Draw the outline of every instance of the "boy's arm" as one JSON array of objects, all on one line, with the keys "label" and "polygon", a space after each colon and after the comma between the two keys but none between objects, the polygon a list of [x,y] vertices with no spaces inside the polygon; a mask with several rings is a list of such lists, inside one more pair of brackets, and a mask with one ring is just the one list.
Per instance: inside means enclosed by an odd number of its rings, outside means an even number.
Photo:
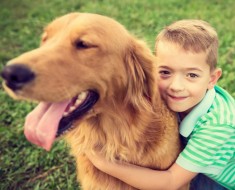
[{"label": "boy's arm", "polygon": [[136,165],[126,164],[114,163],[107,161],[102,157],[98,155],[87,154],[88,157],[93,164],[100,170],[112,176],[117,178],[126,183],[136,188],[141,189],[147,189],[151,190],[158,189],[162,190],[166,189],[172,190],[177,189],[190,182],[191,179],[195,177],[197,173],[187,171],[175,163],[171,167],[171,168],[165,171],[159,171],[146,168],[137,166]]}]

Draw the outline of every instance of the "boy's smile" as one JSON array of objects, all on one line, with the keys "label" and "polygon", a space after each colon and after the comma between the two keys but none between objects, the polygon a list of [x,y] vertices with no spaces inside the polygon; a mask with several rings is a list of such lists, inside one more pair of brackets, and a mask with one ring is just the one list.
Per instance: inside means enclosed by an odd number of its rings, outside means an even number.
[{"label": "boy's smile", "polygon": [[164,41],[163,42],[159,42],[157,50],[158,68],[158,76],[159,80],[158,83],[161,94],[170,109],[176,112],[183,112],[187,113],[196,105],[202,100],[206,93],[208,89],[213,88],[215,78],[217,82],[217,79],[214,74],[218,70],[210,71],[210,66],[206,62],[207,56],[207,52],[202,52],[196,53],[182,49],[179,45]]},{"label": "boy's smile", "polygon": [[168,98],[173,100],[171,101],[182,101],[186,99],[188,97],[184,96],[179,96],[169,95],[171,94],[167,95],[170,97]]}]

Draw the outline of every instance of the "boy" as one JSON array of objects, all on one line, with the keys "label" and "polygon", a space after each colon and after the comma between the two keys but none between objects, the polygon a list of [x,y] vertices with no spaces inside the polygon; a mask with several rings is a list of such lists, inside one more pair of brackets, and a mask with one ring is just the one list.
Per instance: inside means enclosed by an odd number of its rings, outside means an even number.
[{"label": "boy", "polygon": [[235,104],[234,100],[226,91],[219,87],[215,86],[222,73],[221,69],[216,68],[217,61],[218,41],[217,34],[213,28],[206,22],[199,20],[182,20],[172,24],[161,31],[156,40],[156,54],[158,61],[158,84],[162,97],[166,102],[169,108],[178,113],[180,124],[180,134],[183,136],[187,143],[184,149],[180,154],[175,163],[167,171],[158,171],[127,164],[111,163],[98,156],[88,155],[89,158],[97,168],[139,189],[177,189],[190,182],[198,173],[202,173],[228,189],[235,189]]}]

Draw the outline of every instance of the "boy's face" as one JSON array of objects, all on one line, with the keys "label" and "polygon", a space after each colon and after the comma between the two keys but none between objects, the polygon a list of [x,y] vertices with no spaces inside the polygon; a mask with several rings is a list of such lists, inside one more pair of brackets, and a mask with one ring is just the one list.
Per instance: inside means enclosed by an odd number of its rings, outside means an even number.
[{"label": "boy's face", "polygon": [[205,95],[206,91],[214,86],[215,82],[215,78],[214,74],[210,72],[210,68],[206,61],[206,52],[195,53],[188,51],[186,51],[179,47],[175,44],[168,42],[159,42],[157,49],[158,69],[158,83],[161,95],[167,104],[170,109],[176,112],[182,112],[187,113],[196,105],[202,100]]}]

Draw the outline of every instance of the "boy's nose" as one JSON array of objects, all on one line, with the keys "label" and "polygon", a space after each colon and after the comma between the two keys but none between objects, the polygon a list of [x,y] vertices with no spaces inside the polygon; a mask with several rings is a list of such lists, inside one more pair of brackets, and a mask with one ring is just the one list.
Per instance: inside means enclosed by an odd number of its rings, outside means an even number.
[{"label": "boy's nose", "polygon": [[170,87],[171,90],[175,92],[183,91],[185,88],[183,83],[183,79],[182,79],[179,77],[174,77],[171,82]]},{"label": "boy's nose", "polygon": [[24,85],[28,83],[34,79],[35,75],[28,67],[22,64],[13,64],[5,67],[1,73],[2,78],[6,81],[6,85],[13,90],[17,90],[21,89]]}]

